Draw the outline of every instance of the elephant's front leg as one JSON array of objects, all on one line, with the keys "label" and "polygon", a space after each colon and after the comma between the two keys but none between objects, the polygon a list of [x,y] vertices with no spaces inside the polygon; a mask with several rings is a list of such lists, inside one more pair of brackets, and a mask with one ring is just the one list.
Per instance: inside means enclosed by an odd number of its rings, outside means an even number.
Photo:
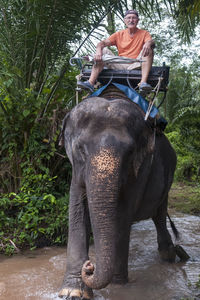
[{"label": "elephant's front leg", "polygon": [[116,249],[116,256],[114,270],[114,275],[112,279],[112,283],[117,284],[124,284],[128,282],[128,258],[129,250],[130,230],[131,228],[130,223],[128,220],[128,212],[122,207],[120,207],[119,212],[117,228],[118,236],[117,234]]},{"label": "elephant's front leg", "polygon": [[58,296],[66,299],[91,299],[93,295],[92,294],[92,290],[87,287],[83,282],[81,276],[81,271],[83,264],[88,258],[88,253],[90,233],[90,225],[89,214],[87,206],[87,200],[85,194],[85,190],[77,184],[73,184],[73,179],[70,190],[69,217],[68,243],[67,250],[67,264],[66,271],[63,282],[61,291]]}]

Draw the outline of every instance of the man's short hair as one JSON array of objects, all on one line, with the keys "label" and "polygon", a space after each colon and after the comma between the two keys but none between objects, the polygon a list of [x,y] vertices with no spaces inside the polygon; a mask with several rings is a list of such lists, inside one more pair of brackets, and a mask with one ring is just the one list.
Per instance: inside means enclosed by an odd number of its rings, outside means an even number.
[{"label": "man's short hair", "polygon": [[138,12],[134,9],[132,10],[127,10],[124,16],[125,17],[129,14],[135,14],[138,18],[139,16]]}]

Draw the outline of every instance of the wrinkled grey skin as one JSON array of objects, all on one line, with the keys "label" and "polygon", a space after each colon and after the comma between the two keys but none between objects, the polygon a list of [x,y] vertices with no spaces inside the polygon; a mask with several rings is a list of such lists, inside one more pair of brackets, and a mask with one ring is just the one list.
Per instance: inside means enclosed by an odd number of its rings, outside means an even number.
[{"label": "wrinkled grey skin", "polygon": [[[140,108],[130,101],[119,99],[109,101],[103,98],[95,97],[84,100],[67,114],[63,122],[63,139],[67,154],[73,167],[73,171],[70,192],[69,223],[69,233],[67,253],[67,269],[60,294],[67,299],[92,299],[92,289],[101,289],[111,282],[120,284],[128,282],[128,255],[130,228],[133,222],[149,218],[153,218],[157,231],[158,248],[162,259],[169,261],[174,261],[176,255],[170,235],[166,227],[166,220],[168,192],[172,183],[176,162],[176,155],[164,134],[155,134],[154,130],[144,121],[144,116]],[[92,227],[94,238],[96,261],[94,266],[90,261],[83,265],[88,259],[89,238]]]}]

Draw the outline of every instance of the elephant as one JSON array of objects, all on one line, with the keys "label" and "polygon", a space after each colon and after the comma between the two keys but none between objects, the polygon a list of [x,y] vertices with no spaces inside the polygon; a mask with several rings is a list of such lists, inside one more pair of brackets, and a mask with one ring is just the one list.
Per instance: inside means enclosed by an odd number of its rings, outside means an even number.
[{"label": "elephant", "polygon": [[[124,284],[128,282],[128,261],[130,230],[133,222],[152,218],[157,231],[158,250],[162,259],[171,262],[175,262],[176,250],[166,224],[168,200],[168,195],[173,179],[176,163],[176,154],[163,132],[158,130],[153,126],[154,122],[144,120],[144,113],[141,108],[119,92],[109,96],[88,97],[74,107],[71,111],[67,113],[63,121],[61,139],[66,150],[67,155],[72,165],[72,177],[70,189],[69,214],[69,224],[66,271],[59,296],[68,299],[93,299],[93,289],[100,289],[106,287],[109,283]],[[91,231],[93,235],[95,252],[95,263],[90,261],[88,254]]]}]

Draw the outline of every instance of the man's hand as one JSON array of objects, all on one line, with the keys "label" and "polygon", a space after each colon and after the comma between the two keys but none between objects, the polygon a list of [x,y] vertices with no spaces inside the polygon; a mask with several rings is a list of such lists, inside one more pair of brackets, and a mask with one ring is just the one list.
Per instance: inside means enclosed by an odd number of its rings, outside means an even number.
[{"label": "man's hand", "polygon": [[102,60],[102,49],[97,48],[96,50],[96,54],[94,56],[94,61],[97,62],[101,62]]},{"label": "man's hand", "polygon": [[148,41],[144,44],[142,52],[142,56],[145,57],[149,55],[152,50],[152,49],[155,45],[155,44],[153,40],[149,40],[151,41]]},{"label": "man's hand", "polygon": [[102,61],[103,49],[105,47],[111,46],[111,43],[109,39],[105,39],[107,40],[104,40],[98,43],[96,48],[96,52],[94,56],[94,61],[96,62],[100,62]]}]

